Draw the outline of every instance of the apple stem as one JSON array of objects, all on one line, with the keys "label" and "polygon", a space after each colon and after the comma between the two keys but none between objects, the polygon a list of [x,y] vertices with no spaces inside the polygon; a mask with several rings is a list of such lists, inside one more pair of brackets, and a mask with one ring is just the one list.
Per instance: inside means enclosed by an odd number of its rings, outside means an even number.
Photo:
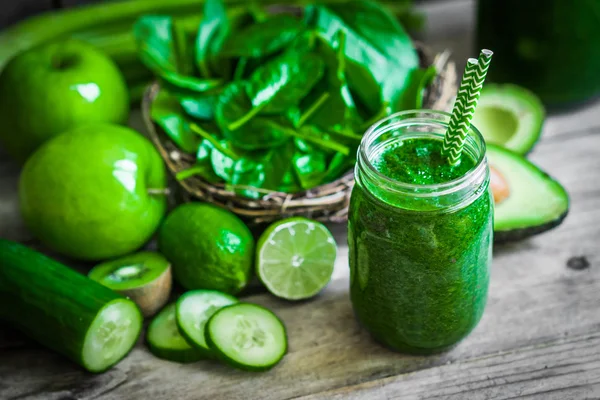
[{"label": "apple stem", "polygon": [[166,196],[170,194],[170,189],[168,188],[149,188],[148,187],[147,192],[149,195]]}]

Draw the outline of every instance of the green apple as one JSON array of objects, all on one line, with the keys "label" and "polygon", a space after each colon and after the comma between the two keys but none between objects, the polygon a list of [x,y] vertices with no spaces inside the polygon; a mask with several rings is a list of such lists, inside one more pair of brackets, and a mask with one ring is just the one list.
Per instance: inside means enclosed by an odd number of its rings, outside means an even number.
[{"label": "green apple", "polygon": [[53,138],[40,147],[26,162],[20,178],[19,190],[21,211],[26,225],[43,244],[60,253],[79,260],[99,260],[125,255],[137,249],[150,239],[164,216],[166,208],[166,173],[162,159],[149,140],[130,128],[109,124],[95,124],[78,127]]},{"label": "green apple", "polygon": [[75,40],[67,40],[42,45],[19,54],[8,63],[0,75],[0,120],[2,124],[0,131],[0,143],[18,162],[24,162],[31,153],[44,142],[52,137],[83,123],[104,122],[121,124],[127,121],[129,110],[128,92],[124,78],[112,60],[89,44]]}]

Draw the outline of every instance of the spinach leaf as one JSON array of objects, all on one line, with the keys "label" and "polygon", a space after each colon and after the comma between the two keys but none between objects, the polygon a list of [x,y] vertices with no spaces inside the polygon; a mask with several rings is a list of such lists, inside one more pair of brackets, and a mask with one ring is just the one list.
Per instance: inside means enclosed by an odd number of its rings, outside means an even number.
[{"label": "spinach leaf", "polygon": [[190,130],[189,124],[183,116],[183,112],[177,98],[169,94],[165,91],[161,89],[152,104],[151,109],[151,117],[165,132],[174,143],[183,151],[189,153],[195,153],[201,140]]},{"label": "spinach leaf", "polygon": [[298,129],[293,129],[279,125],[279,128],[289,135],[295,137],[293,138],[301,139],[305,142],[310,143],[311,147],[316,147],[325,152],[339,152],[348,155],[352,152],[350,147],[337,141],[331,139],[330,135],[322,132],[312,126],[305,126]]},{"label": "spinach leaf", "polygon": [[216,183],[220,181],[220,179],[214,172],[210,164],[198,164],[186,169],[178,172],[175,176],[176,180],[181,181],[193,176],[200,176],[205,180],[211,183]]},{"label": "spinach leaf", "polygon": [[[229,155],[225,154],[216,148],[211,149],[211,162],[212,168],[215,174],[226,182],[230,182],[232,177],[233,172],[233,168],[237,160],[233,158]],[[223,140],[218,143],[225,149],[230,149],[231,145],[227,140]]]},{"label": "spinach leaf", "polygon": [[[379,108],[381,101],[387,101],[391,106],[393,111],[401,110],[400,98],[410,83],[411,72],[419,66],[419,60],[410,39],[395,18],[375,2],[362,0],[341,4],[308,6],[309,24],[318,29],[329,42],[333,42],[337,32],[342,29],[347,35],[345,55],[349,62],[347,72],[349,84],[359,95],[364,104],[371,105],[373,112]],[[377,86],[381,87],[381,95],[377,97]]]},{"label": "spinach leaf", "polygon": [[202,94],[195,96],[180,96],[180,102],[181,106],[188,116],[201,120],[209,121],[214,119],[215,109],[217,103],[218,95],[214,94],[213,95],[209,94],[207,95]]},{"label": "spinach leaf", "polygon": [[210,163],[210,158],[212,150],[214,147],[210,140],[206,139],[202,139],[202,140],[198,148],[196,155],[196,159],[198,164],[202,164],[207,162]]},{"label": "spinach leaf", "polygon": [[239,80],[228,85],[219,98],[215,112],[216,120],[225,137],[235,146],[245,150],[256,150],[279,146],[288,139],[288,135],[280,125],[285,123],[285,117],[277,116],[269,118],[256,115],[261,111],[261,107],[253,107],[246,93],[245,87],[246,83]]},{"label": "spinach leaf", "polygon": [[239,159],[240,157],[234,150],[227,147],[222,147],[221,142],[222,138],[218,135],[212,134],[206,131],[204,128],[197,124],[192,123],[190,126],[190,130],[198,135],[205,140],[209,141],[213,147],[223,154],[235,160]]},{"label": "spinach leaf", "polygon": [[316,49],[327,64],[327,72],[322,80],[316,87],[301,103],[301,108],[304,112],[297,122],[301,125],[308,124],[313,125],[323,131],[355,131],[360,124],[359,118],[355,104],[346,81],[345,43],[345,35],[343,31],[339,31],[331,44],[320,40]]},{"label": "spinach leaf", "polygon": [[297,153],[294,157],[293,162],[296,175],[300,184],[303,189],[309,189],[313,187],[318,186],[321,182],[327,169],[326,158],[325,154],[319,151],[308,154]]},{"label": "spinach leaf", "polygon": [[327,183],[331,182],[339,178],[343,174],[348,171],[354,166],[355,162],[354,156],[347,156],[340,153],[336,153],[330,162],[322,182]]},{"label": "spinach leaf", "polygon": [[433,80],[437,74],[436,66],[432,65],[425,69],[418,68],[412,71],[409,85],[403,94],[400,99],[400,104],[402,109],[420,109],[423,105],[423,96],[426,88]]},{"label": "spinach leaf", "polygon": [[175,86],[194,91],[205,91],[217,87],[222,84],[222,80],[204,80],[189,76],[193,71],[189,49],[191,48],[188,42],[187,33],[175,23],[170,16],[145,16],[138,19],[134,26],[134,34],[140,58],[143,63],[158,76]]},{"label": "spinach leaf", "polygon": [[298,184],[296,176],[293,165],[289,165],[287,170],[283,176],[282,180],[278,187],[277,186],[277,191],[288,193],[297,193],[303,188]]},{"label": "spinach leaf", "polygon": [[268,113],[283,113],[288,109],[297,105],[310,91],[323,75],[324,69],[324,61],[316,54],[295,51],[291,50],[274,59],[268,63],[260,67],[253,72],[246,87],[247,93],[254,107],[260,107],[265,105],[261,112]]},{"label": "spinach leaf", "polygon": [[291,16],[282,14],[283,15],[277,15],[263,21],[254,24],[231,36],[226,40],[221,52],[222,55],[233,57],[247,57],[254,58],[269,55],[282,49],[296,38],[305,28],[304,24],[299,20]]},{"label": "spinach leaf", "polygon": [[237,161],[234,167],[231,181],[232,185],[247,186],[243,188],[237,188],[236,191],[243,196],[255,199],[263,197],[265,193],[251,189],[252,187],[273,190],[277,190],[281,184],[284,176],[289,169],[294,152],[294,146],[293,141],[289,140],[280,146],[265,152],[259,152],[241,159]]},{"label": "spinach leaf", "polygon": [[203,18],[199,26],[195,46],[196,50],[195,57],[196,64],[201,74],[204,78],[210,78],[213,76],[210,66],[211,59],[219,52],[230,30],[230,26],[225,7],[222,0],[206,0],[203,13]]}]

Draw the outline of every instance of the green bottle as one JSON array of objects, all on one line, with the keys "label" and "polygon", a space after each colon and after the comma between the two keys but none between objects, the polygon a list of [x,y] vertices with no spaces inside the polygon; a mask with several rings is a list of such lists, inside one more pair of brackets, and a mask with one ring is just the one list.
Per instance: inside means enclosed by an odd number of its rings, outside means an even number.
[{"label": "green bottle", "polygon": [[557,0],[535,1],[509,0],[478,0],[477,48],[490,48],[496,53],[494,64],[490,69],[488,77],[493,81],[501,83],[513,83],[528,88],[540,97],[544,104],[552,108],[560,108],[580,104],[600,94],[600,22],[600,0]]}]

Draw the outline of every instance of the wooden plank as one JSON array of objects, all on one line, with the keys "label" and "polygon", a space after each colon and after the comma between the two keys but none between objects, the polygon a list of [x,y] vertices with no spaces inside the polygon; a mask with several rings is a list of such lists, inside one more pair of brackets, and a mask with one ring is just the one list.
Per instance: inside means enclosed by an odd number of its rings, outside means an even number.
[{"label": "wooden plank", "polygon": [[[600,261],[600,249],[595,242],[600,234],[598,219],[598,195],[591,200],[589,194],[599,189],[597,159],[585,156],[600,147],[600,134],[550,141],[540,146],[537,158],[550,164],[557,158],[566,169],[557,170],[572,193],[573,210],[566,223],[550,233],[512,245],[496,247],[488,306],[481,324],[464,342],[448,353],[427,357],[406,356],[391,352],[373,342],[354,320],[347,292],[347,279],[339,278],[316,300],[298,304],[279,301],[268,295],[251,296],[248,300],[272,308],[288,325],[290,351],[281,365],[265,374],[251,374],[235,371],[212,362],[180,365],[155,359],[140,343],[124,362],[102,376],[90,376],[59,356],[38,347],[20,347],[0,353],[0,398],[55,398],[62,397],[93,398],[101,394],[112,399],[189,399],[208,398],[245,399],[249,398],[284,399],[324,393],[320,398],[345,393],[342,388],[352,387],[359,391],[394,384],[410,386],[418,399],[420,384],[408,379],[423,380],[449,377],[446,386],[453,382],[462,392],[460,399],[484,398],[491,388],[504,384],[508,394],[518,397],[520,388],[524,388],[522,393],[541,398],[552,382],[559,379],[554,388],[567,399],[580,391],[596,393],[596,383],[589,377],[596,372],[598,357],[584,346],[588,339],[595,346],[600,320],[597,305],[600,301],[600,268],[574,270],[566,267],[569,258],[584,254],[593,267]],[[473,374],[486,367],[492,372],[500,369],[495,382],[485,382]],[[515,366],[514,374],[521,372],[530,380],[520,384],[512,378],[502,378],[504,369],[510,371],[510,365]],[[550,371],[547,376],[536,370],[533,360],[548,360]],[[569,366],[559,354],[567,347],[572,355]],[[477,384],[469,386],[469,379],[476,379]],[[562,235],[562,229],[570,229],[569,235]],[[380,398],[392,395],[384,391]],[[587,159],[589,168],[582,168]],[[583,237],[594,238],[584,242]]]},{"label": "wooden plank", "polygon": [[345,387],[341,389],[298,398],[302,400],[325,399],[329,400],[388,399],[416,400],[425,398],[430,399],[460,400],[465,399],[493,399],[498,400],[519,398],[552,400],[600,398],[600,335],[584,335],[582,336],[567,336],[552,342],[520,349],[518,353],[503,352],[458,363],[450,363],[438,367],[369,382],[361,385]]},{"label": "wooden plank", "polygon": [[53,0],[19,0],[15,1],[2,1],[2,11],[0,14],[0,28],[3,28],[19,21],[25,18],[53,8]]}]

